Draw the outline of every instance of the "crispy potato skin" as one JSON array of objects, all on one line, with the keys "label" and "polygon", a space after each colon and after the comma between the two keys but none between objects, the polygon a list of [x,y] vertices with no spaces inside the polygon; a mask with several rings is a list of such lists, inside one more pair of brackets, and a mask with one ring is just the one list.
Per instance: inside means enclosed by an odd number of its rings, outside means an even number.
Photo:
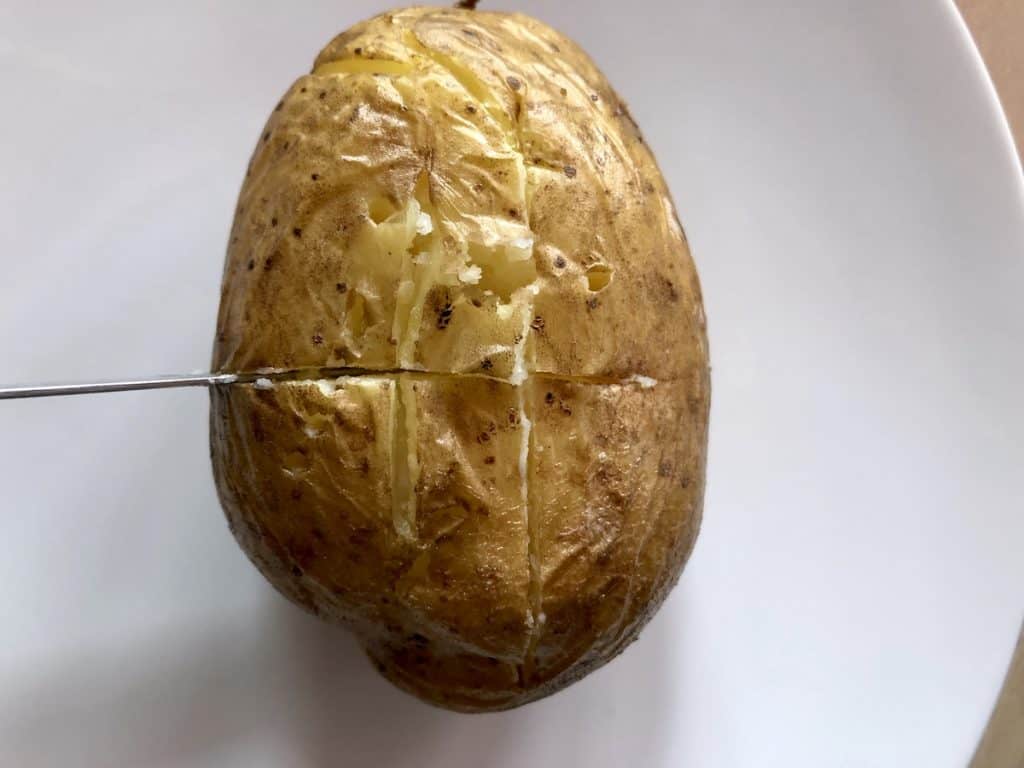
[{"label": "crispy potato skin", "polygon": [[[705,322],[696,271],[664,181],[626,107],[581,48],[526,15],[411,7],[362,22],[332,40],[272,112],[246,172],[228,248],[212,367],[217,371],[304,370],[354,366],[380,373],[327,380],[279,381],[269,390],[243,384],[211,391],[211,454],[219,497],[237,542],[271,583],[289,599],[323,618],[352,628],[383,675],[430,703],[461,711],[505,710],[557,691],[611,659],[635,638],[677,579],[693,546],[701,520],[710,390]],[[417,212],[431,224],[413,231]]]}]

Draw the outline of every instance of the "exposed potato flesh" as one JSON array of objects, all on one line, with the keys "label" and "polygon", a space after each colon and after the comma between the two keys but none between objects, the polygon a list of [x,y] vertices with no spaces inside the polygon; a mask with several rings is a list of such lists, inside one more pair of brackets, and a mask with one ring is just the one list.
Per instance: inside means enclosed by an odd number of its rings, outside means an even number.
[{"label": "exposed potato flesh", "polygon": [[[704,319],[696,273],[665,184],[627,109],[583,51],[550,28],[524,15],[413,8],[377,16],[334,38],[275,108],[261,136],[243,184],[228,251],[213,363],[216,371],[297,371],[315,380],[278,381],[269,390],[243,385],[213,392],[211,442],[218,491],[235,535],[257,565],[284,594],[327,619],[351,626],[385,676],[428,701],[462,711],[508,708],[552,692],[614,656],[637,633],[681,571],[699,525],[707,433],[708,373]],[[369,372],[337,379],[318,378],[340,366]]]}]

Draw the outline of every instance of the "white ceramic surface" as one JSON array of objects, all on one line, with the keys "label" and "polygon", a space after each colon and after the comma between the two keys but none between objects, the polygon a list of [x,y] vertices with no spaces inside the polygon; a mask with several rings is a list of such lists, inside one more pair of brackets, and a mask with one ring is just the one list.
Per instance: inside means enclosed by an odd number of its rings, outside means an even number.
[{"label": "white ceramic surface", "polygon": [[[511,713],[470,718],[428,708],[379,680],[344,633],[309,619],[273,593],[232,542],[215,499],[206,454],[206,396],[199,390],[0,404],[0,766],[280,766],[962,766],[974,747],[1005,670],[1024,606],[1023,359],[1024,194],[1004,125],[982,69],[952,6],[941,0],[589,0],[485,3],[531,12],[569,33],[592,52],[631,105],[672,186],[702,274],[711,331],[715,393],[705,526],[687,573],[659,615],[622,658],[560,695]],[[378,2],[72,2],[8,0],[0,5],[0,380],[14,382],[189,371],[207,363],[226,234],[248,154],[278,96],[333,33],[382,8]]]}]

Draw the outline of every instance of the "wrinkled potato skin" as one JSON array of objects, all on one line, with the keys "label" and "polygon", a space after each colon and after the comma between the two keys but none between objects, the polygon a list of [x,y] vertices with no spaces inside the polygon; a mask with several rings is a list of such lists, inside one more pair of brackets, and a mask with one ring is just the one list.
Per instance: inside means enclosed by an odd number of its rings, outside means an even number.
[{"label": "wrinkled potato skin", "polygon": [[[228,247],[213,361],[214,371],[303,370],[353,366],[380,374],[213,389],[211,399],[211,454],[219,497],[237,542],[270,582],[289,599],[327,620],[352,628],[383,675],[430,703],[465,712],[508,709],[557,691],[613,658],[635,638],[674,584],[693,546],[701,520],[710,390],[705,322],[696,271],[664,181],[628,110],[584,52],[568,39],[526,15],[414,7],[363,21],[332,40],[272,112],[246,173]],[[412,199],[433,216],[434,231],[415,242],[429,243],[449,266],[494,232],[532,235],[536,293],[512,293],[510,309],[449,275],[422,279],[422,317],[409,317],[411,365],[402,365],[396,318],[403,310],[395,297],[410,265],[372,243],[381,213],[401,210]],[[399,413],[415,411],[415,519],[410,536],[398,531],[392,497],[404,459],[396,454]],[[509,382],[519,354],[530,376],[520,387]],[[518,455],[529,444],[525,485]]]}]

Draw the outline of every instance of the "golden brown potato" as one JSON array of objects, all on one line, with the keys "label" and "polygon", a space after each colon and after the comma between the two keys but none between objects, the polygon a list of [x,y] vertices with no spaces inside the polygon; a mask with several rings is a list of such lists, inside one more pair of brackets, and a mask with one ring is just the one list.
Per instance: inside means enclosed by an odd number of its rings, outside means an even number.
[{"label": "golden brown potato", "polygon": [[435,704],[470,712],[512,707],[551,693],[612,658],[637,635],[679,575],[698,531],[703,493],[709,390],[704,319],[696,273],[664,182],[626,108],[587,56],[570,41],[530,17],[465,10],[415,8],[377,16],[334,38],[273,111],[246,173],[228,249],[214,357],[216,371],[287,371],[269,386],[239,385],[213,392],[211,442],[217,487],[232,530],[244,550],[279,591],[314,613],[353,628],[380,670],[395,683]]}]

